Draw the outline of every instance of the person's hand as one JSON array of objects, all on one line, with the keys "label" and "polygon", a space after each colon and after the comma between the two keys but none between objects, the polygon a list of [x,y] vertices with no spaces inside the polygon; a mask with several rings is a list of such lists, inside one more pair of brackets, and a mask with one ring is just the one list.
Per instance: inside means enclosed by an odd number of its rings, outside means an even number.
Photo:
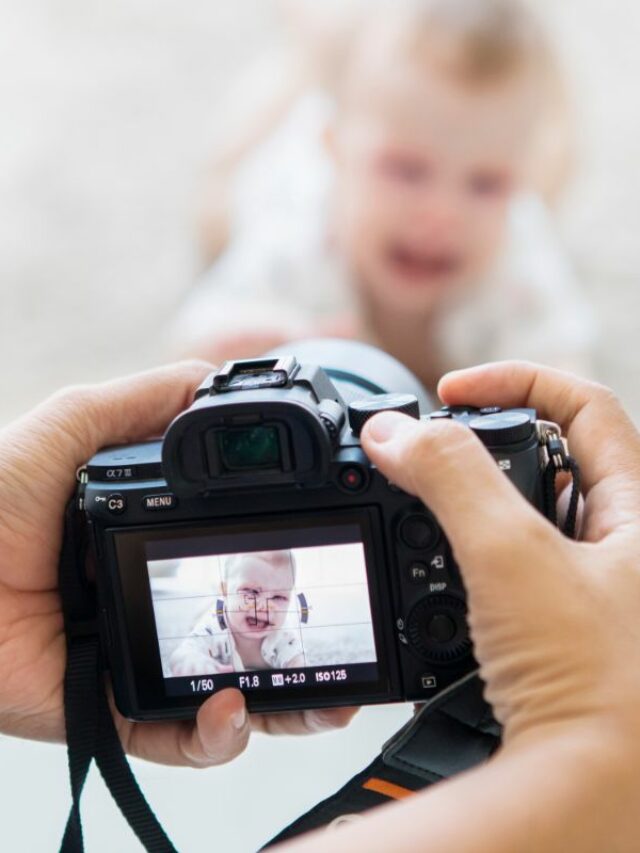
[{"label": "person's hand", "polygon": [[449,374],[440,382],[439,393],[446,404],[534,406],[543,417],[560,422],[569,438],[571,451],[581,465],[586,495],[581,543],[569,541],[525,501],[471,431],[460,424],[440,420],[422,423],[392,412],[376,415],[363,428],[362,441],[368,455],[384,474],[433,509],[450,540],[467,588],[471,632],[489,700],[504,727],[504,745],[485,763],[374,813],[327,836],[320,831],[284,846],[288,853],[322,853],[329,845],[333,853],[411,851],[427,846],[435,853],[511,853],[522,850],[550,853],[618,851],[637,851],[640,830],[637,796],[640,780],[640,437],[612,394],[605,389],[566,374],[525,364],[505,363]]},{"label": "person's hand", "polygon": [[[172,418],[190,404],[194,390],[212,368],[208,364],[191,362],[163,368],[101,385],[71,388],[61,392],[0,432],[0,732],[23,737],[60,741],[64,739],[63,680],[66,650],[57,584],[57,568],[62,536],[64,507],[75,489],[75,471],[102,446],[130,442],[161,434]],[[245,747],[251,729],[288,733],[315,731],[346,724],[355,712],[351,709],[247,717],[242,693],[226,689],[203,704],[195,722],[131,723],[116,713],[116,723],[125,749],[135,755],[165,763],[204,766],[229,760]]]},{"label": "person's hand", "polygon": [[559,372],[522,363],[490,365],[449,374],[440,383],[439,394],[446,404],[533,406],[541,416],[560,423],[568,437],[570,450],[581,466],[585,496],[582,542],[569,541],[520,495],[470,429],[459,424],[440,420],[421,423],[393,412],[378,415],[366,424],[361,437],[365,451],[382,472],[433,510],[449,538],[468,592],[469,624],[488,698],[505,729],[505,743],[530,735],[550,725],[595,720],[640,739],[640,437],[610,390]]}]

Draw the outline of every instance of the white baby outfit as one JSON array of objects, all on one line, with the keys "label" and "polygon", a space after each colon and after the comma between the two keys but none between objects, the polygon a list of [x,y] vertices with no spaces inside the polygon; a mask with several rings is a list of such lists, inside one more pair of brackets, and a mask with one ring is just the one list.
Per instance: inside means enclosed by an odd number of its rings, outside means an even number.
[{"label": "white baby outfit", "polygon": [[[172,660],[181,662],[192,656],[201,661],[203,656],[211,658],[210,669],[205,672],[203,667],[202,674],[213,673],[221,670],[244,671],[245,667],[235,647],[232,633],[225,625],[221,624],[215,609],[211,607],[201,617],[194,626],[190,634],[177,648],[172,656]],[[282,628],[271,632],[262,640],[261,653],[266,668],[280,669],[288,667],[293,659],[302,654],[302,644],[298,635],[292,630]]]}]

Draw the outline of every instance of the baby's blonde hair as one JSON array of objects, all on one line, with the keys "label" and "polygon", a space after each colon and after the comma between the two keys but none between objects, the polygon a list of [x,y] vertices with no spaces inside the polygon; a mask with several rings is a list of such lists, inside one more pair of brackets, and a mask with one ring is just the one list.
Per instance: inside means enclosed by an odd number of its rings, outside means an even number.
[{"label": "baby's blonde hair", "polygon": [[336,62],[331,78],[338,101],[348,112],[350,96],[366,85],[367,71],[384,60],[395,61],[404,58],[427,65],[462,85],[479,89],[501,84],[528,75],[539,93],[540,109],[537,138],[533,139],[529,175],[532,184],[547,197],[554,197],[567,176],[572,147],[572,122],[564,75],[550,37],[527,2],[523,0],[378,0],[373,7],[377,12],[352,33],[350,50],[342,51],[343,63]]},{"label": "baby's blonde hair", "polygon": [[228,582],[229,576],[235,572],[248,557],[256,558],[264,561],[277,568],[290,568],[293,587],[295,585],[296,575],[296,564],[293,552],[289,550],[279,550],[277,551],[253,552],[234,554],[227,557],[223,560],[222,573],[222,579],[225,584]]},{"label": "baby's blonde hair", "polygon": [[465,82],[479,85],[509,76],[529,66],[544,72],[548,68],[551,51],[548,39],[538,21],[525,4],[519,0],[400,0],[400,6],[405,6],[408,41],[413,48],[431,50],[450,72]]}]

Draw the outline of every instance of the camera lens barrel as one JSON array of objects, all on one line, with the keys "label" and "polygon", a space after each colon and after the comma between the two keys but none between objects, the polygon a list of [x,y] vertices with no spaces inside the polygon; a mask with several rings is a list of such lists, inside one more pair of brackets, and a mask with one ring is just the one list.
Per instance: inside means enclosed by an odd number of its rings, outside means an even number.
[{"label": "camera lens barrel", "polygon": [[382,394],[410,394],[416,398],[421,412],[426,413],[434,408],[432,400],[422,384],[412,372],[392,356],[372,346],[361,342],[332,338],[313,339],[289,342],[268,352],[267,356],[281,356],[293,352],[299,362],[316,364],[322,367],[336,386],[347,403]]}]

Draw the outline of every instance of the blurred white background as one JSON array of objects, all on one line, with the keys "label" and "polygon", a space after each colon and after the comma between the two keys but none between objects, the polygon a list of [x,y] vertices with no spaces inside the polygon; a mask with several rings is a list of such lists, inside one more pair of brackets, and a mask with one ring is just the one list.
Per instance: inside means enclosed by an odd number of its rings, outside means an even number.
[{"label": "blurred white background", "polygon": [[[100,379],[167,360],[166,327],[198,268],[195,238],[195,203],[207,160],[226,118],[220,99],[254,57],[284,38],[276,7],[268,0],[194,0],[180,4],[159,0],[21,0],[20,4],[2,0],[0,7],[0,341],[0,426],[64,383]],[[630,0],[607,4],[593,0],[535,0],[556,33],[576,98],[579,152],[575,181],[559,213],[561,232],[595,306],[602,330],[596,365],[598,377],[614,387],[635,416],[640,419],[640,334],[640,101],[636,92],[640,71],[640,5]],[[288,821],[362,767],[409,712],[406,708],[366,710],[348,731],[305,740],[256,738],[245,755],[232,765],[200,773],[136,764],[142,785],[180,850],[238,853],[255,849]],[[0,745],[4,807],[0,847],[9,850],[42,851],[56,849],[68,807],[65,755],[61,748],[4,739]],[[96,777],[84,796],[89,851],[138,850]]]}]

